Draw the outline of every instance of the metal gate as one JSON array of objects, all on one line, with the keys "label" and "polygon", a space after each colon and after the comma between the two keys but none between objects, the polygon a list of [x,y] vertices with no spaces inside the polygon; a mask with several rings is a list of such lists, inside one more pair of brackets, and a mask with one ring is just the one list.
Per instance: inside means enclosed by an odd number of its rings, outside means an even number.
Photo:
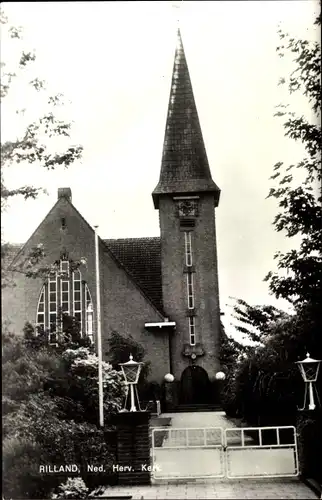
[{"label": "metal gate", "polygon": [[153,429],[152,436],[153,475],[154,479],[199,478],[224,477],[224,460],[223,437],[223,429],[219,427],[215,428],[169,428]]},{"label": "metal gate", "polygon": [[220,427],[206,428],[156,428],[152,430],[152,457],[153,461],[152,474],[154,479],[226,478],[233,479],[248,478],[293,477],[298,475],[298,457],[296,435],[296,429],[292,426],[284,426],[282,427],[262,427],[230,428],[224,429]]}]

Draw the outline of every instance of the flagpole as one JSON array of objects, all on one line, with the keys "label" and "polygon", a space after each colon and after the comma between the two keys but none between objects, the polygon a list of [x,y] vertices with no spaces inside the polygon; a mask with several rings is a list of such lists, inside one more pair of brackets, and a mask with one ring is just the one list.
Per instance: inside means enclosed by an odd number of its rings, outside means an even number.
[{"label": "flagpole", "polygon": [[95,252],[96,274],[96,296],[97,318],[97,344],[98,366],[98,374],[99,396],[99,423],[100,427],[104,427],[104,421],[103,398],[103,383],[102,360],[102,349],[101,326],[101,322],[100,283],[99,253],[99,243],[97,230],[98,226],[94,226],[95,230]]}]

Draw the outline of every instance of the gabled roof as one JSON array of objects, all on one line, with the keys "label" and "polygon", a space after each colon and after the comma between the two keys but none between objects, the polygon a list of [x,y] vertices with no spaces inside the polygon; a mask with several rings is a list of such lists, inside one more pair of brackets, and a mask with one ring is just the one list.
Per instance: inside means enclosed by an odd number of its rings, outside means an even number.
[{"label": "gabled roof", "polygon": [[[149,238],[135,238],[113,239],[102,240],[108,251],[122,267],[162,316],[164,316],[163,308],[162,295],[161,264],[161,241],[159,237],[151,237]],[[24,244],[6,244],[2,249],[2,267],[5,269],[14,262],[20,251],[24,246]]]},{"label": "gabled roof", "polygon": [[178,32],[178,40],[175,55],[171,88],[164,142],[160,177],[159,182],[152,194],[155,208],[159,208],[159,195],[172,193],[181,194],[195,192],[212,192],[214,196],[214,204],[218,205],[220,190],[212,179],[195,102],[187,63],[179,29]]},{"label": "gabled roof", "polygon": [[[140,292],[156,311],[162,320],[164,319],[162,303],[161,266],[161,243],[159,237],[150,238],[137,238],[115,239],[104,240],[99,238],[100,244],[105,251],[128,276]],[[70,205],[75,213],[87,226],[94,235],[94,230],[71,202],[71,192],[70,188],[58,188],[58,200],[25,244],[7,244],[2,246],[2,266],[5,262],[8,268],[13,267],[23,253],[29,242],[33,239],[44,222],[57,208],[62,201]]]},{"label": "gabled roof", "polygon": [[107,247],[112,253],[121,263],[130,276],[134,279],[137,284],[161,314],[163,314],[162,290],[161,269],[161,242],[160,237],[144,237],[140,238],[133,238],[111,239],[103,240]]}]

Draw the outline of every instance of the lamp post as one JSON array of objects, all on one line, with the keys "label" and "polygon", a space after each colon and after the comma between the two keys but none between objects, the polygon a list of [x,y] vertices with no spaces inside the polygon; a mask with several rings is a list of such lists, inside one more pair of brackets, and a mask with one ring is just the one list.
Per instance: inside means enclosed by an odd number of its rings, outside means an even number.
[{"label": "lamp post", "polygon": [[302,376],[303,380],[305,383],[304,404],[301,410],[305,409],[307,397],[308,389],[309,391],[309,410],[314,410],[316,407],[314,400],[314,388],[315,388],[317,399],[320,404],[319,396],[315,386],[313,385],[317,381],[321,360],[318,360],[311,358],[309,353],[307,353],[306,358],[300,361],[296,362],[298,366]]},{"label": "lamp post", "polygon": [[141,370],[144,363],[134,361],[131,353],[128,361],[120,364],[125,381],[127,388],[127,392],[126,396],[125,405],[123,411],[126,411],[126,407],[128,395],[128,389],[130,389],[130,400],[131,398],[130,411],[133,412],[137,411],[135,403],[135,395],[136,397],[139,411],[141,411],[139,401],[137,390],[137,385]]}]

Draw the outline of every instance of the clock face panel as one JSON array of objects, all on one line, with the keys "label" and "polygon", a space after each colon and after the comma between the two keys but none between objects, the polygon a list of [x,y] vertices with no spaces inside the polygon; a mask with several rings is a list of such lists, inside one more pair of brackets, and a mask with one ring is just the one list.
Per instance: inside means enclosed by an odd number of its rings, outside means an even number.
[{"label": "clock face panel", "polygon": [[178,213],[179,217],[197,217],[198,213],[198,204],[197,200],[191,200],[188,199],[184,200],[180,200],[177,204]]}]

